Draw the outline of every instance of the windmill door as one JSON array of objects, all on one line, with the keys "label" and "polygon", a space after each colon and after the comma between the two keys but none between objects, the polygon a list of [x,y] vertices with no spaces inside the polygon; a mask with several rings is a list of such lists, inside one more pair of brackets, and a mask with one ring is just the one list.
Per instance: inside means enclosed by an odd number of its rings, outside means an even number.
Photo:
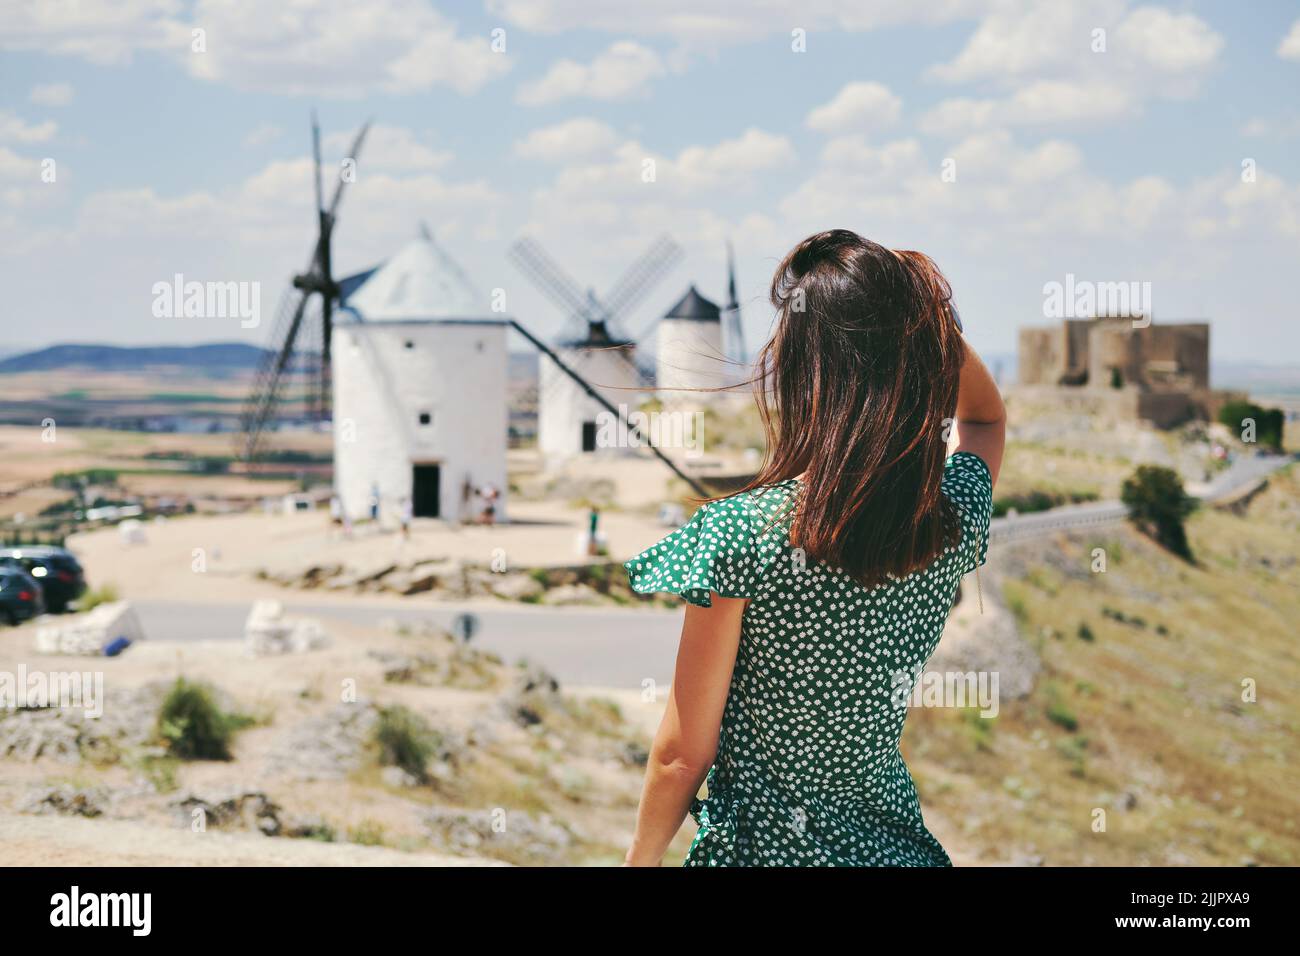
[{"label": "windmill door", "polygon": [[440,517],[440,466],[436,464],[415,464],[413,468],[412,513],[414,517]]},{"label": "windmill door", "polygon": [[595,452],[597,445],[597,423],[593,421],[586,421],[582,422],[581,449],[584,452]]}]

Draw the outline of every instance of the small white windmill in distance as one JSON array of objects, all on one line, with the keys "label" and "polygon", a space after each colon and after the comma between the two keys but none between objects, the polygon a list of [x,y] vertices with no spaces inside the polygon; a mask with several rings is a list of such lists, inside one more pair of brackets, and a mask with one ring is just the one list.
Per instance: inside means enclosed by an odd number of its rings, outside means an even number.
[{"label": "small white windmill in distance", "polygon": [[[592,290],[582,293],[577,283],[530,237],[514,243],[508,256],[539,290],[568,315],[568,321],[555,350],[563,363],[613,405],[634,408],[648,382],[636,361],[636,342],[621,332],[621,316],[629,312],[680,259],[683,251],[667,236],[658,238],[628,269],[605,297],[599,299]],[[547,357],[540,358],[538,447],[548,463],[555,464],[585,454],[616,454],[630,451],[625,445],[606,448],[598,447],[598,417],[606,410],[586,392],[584,386]]]}]

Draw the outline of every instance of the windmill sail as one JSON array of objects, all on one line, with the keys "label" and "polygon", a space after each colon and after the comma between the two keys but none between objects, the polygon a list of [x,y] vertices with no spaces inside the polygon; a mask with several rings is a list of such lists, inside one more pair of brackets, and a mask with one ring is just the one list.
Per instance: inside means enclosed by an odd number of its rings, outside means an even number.
[{"label": "windmill sail", "polygon": [[[255,378],[241,418],[241,456],[251,462],[261,450],[265,431],[272,425],[282,402],[286,377],[294,366],[295,356],[303,360],[312,378],[307,403],[317,420],[328,419],[330,359],[334,309],[342,293],[332,274],[332,235],[338,209],[346,186],[354,177],[342,171],[327,209],[324,205],[319,125],[313,112],[312,138],[314,189],[317,211],[317,235],[307,270],[293,278],[292,286],[282,297],[272,329],[272,340]],[[367,122],[357,133],[346,158],[354,167],[370,126]],[[312,309],[312,296],[320,297]]]}]

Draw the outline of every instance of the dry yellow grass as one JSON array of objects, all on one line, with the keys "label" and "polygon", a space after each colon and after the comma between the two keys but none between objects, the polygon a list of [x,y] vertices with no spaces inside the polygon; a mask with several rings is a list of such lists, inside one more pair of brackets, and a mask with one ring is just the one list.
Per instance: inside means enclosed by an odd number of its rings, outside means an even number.
[{"label": "dry yellow grass", "polygon": [[[1300,765],[1294,757],[1300,725],[1294,700],[1300,669],[1294,622],[1300,618],[1300,481],[1295,468],[1275,477],[1244,517],[1206,509],[1191,519],[1189,530],[1196,566],[1178,560],[1126,527],[1091,535],[1073,535],[1036,548],[1061,550],[1065,560],[1036,563],[1029,552],[1027,572],[1005,581],[1005,595],[1045,668],[1032,695],[1021,701],[1005,702],[993,722],[950,710],[920,710],[911,716],[903,745],[926,807],[975,859],[1073,865],[1300,864]],[[1107,548],[1107,573],[1091,574],[1092,548]],[[1105,832],[1094,830],[1099,810],[1105,813]],[[1252,681],[1258,698],[1248,701]]]},{"label": "dry yellow grass", "polygon": [[1013,441],[1008,446],[1004,467],[999,477],[997,498],[1010,497],[1035,491],[1068,497],[1087,493],[1103,499],[1118,498],[1122,482],[1133,470],[1133,463],[1123,458],[1090,452],[1081,448],[1066,450]]}]

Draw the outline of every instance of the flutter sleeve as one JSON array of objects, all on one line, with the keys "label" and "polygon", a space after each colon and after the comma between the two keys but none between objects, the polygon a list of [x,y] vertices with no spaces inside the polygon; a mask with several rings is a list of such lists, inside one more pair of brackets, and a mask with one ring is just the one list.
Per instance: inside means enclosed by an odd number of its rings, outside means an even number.
[{"label": "flutter sleeve", "polygon": [[739,496],[705,504],[679,529],[625,563],[632,589],[638,593],[666,592],[679,595],[692,604],[710,608],[712,592],[724,597],[750,598],[755,596],[757,585],[756,563],[753,552],[754,534],[744,501]]}]

